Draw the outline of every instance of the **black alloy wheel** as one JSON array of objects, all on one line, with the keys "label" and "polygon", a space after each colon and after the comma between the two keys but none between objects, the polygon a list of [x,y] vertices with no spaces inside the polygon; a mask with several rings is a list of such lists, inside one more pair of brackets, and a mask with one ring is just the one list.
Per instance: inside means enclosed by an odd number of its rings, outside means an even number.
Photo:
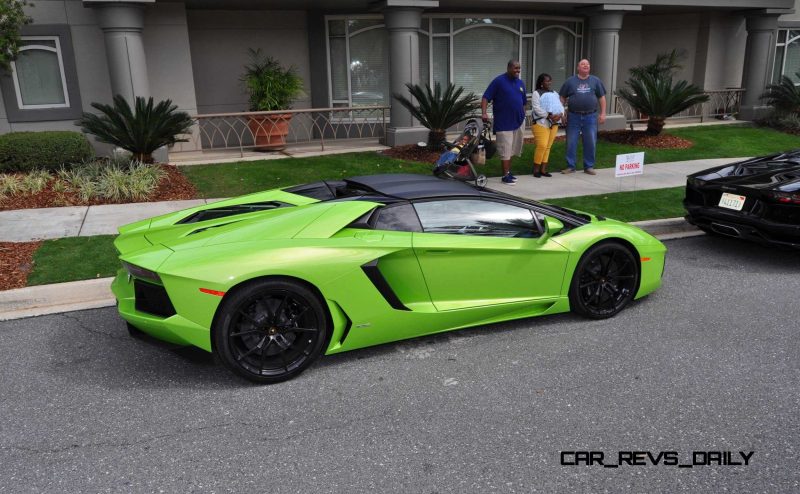
[{"label": "black alloy wheel", "polygon": [[574,273],[569,294],[570,303],[572,310],[586,317],[597,319],[612,317],[624,308],[635,296],[639,280],[639,264],[631,251],[619,243],[613,242],[606,242],[594,246],[585,253],[578,264]]},{"label": "black alloy wheel", "polygon": [[325,311],[316,294],[301,284],[282,280],[263,280],[251,284],[234,293],[224,301],[214,327],[215,350],[225,366],[240,376],[257,383],[276,383],[292,378],[307,368],[322,352],[329,337],[329,329]]}]

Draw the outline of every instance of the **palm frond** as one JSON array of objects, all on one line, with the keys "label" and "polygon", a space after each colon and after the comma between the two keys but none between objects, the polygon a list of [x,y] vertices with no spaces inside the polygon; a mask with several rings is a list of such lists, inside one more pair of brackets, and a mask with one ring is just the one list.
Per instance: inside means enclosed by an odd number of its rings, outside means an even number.
[{"label": "palm frond", "polygon": [[409,111],[414,118],[431,131],[429,135],[429,146],[438,144],[433,141],[435,135],[443,136],[447,129],[466,119],[480,107],[476,97],[472,92],[464,94],[464,88],[450,83],[443,90],[441,84],[437,82],[432,90],[429,84],[422,85],[406,84],[409,92],[416,103],[404,95],[400,94],[393,94],[394,98],[405,108]]},{"label": "palm frond", "polygon": [[85,112],[77,123],[85,133],[94,135],[98,141],[110,144],[129,151],[139,160],[150,160],[153,152],[160,147],[189,140],[180,136],[190,134],[193,121],[188,113],[179,111],[177,106],[170,100],[161,101],[156,104],[152,98],[136,97],[133,108],[123,96],[117,94],[113,99],[113,105],[108,105],[95,102],[91,104],[100,114]]},{"label": "palm frond", "polygon": [[[795,114],[800,114],[800,87],[796,86],[793,80],[784,74],[778,83],[769,84],[764,93],[759,97],[769,105],[774,107],[776,112],[780,115]],[[800,71],[794,75],[800,80]]]},{"label": "palm frond", "polygon": [[[663,74],[644,73],[637,77],[633,77],[627,81],[629,88],[619,88],[617,94],[628,102],[634,109],[643,114],[647,114],[649,118],[648,127],[648,133],[659,133],[663,125],[663,120],[690,107],[707,101],[709,97],[698,87],[682,80],[674,84],[671,76]],[[658,121],[661,125],[650,125]]]}]

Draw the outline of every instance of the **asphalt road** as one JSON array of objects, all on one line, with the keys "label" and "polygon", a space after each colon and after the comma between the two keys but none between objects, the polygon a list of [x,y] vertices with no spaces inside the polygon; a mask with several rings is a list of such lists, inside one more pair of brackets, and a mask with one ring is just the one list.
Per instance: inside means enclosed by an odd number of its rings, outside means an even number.
[{"label": "asphalt road", "polygon": [[[800,340],[798,336],[800,255],[702,236],[670,242],[664,287],[611,320],[589,321],[567,314],[479,328],[324,358],[299,378],[280,385],[257,387],[239,380],[200,351],[176,350],[129,338],[113,309],[93,310],[0,323],[0,492],[366,492],[665,492],[698,491],[797,492],[800,486],[797,461],[800,445]],[[602,451],[606,464],[618,462],[619,452],[642,451],[635,460],[648,465],[590,466],[561,465],[561,451]],[[752,453],[748,465],[679,466],[649,463],[663,451],[674,451],[682,464],[706,463],[709,451],[733,451],[732,461],[742,462],[739,452]]]}]

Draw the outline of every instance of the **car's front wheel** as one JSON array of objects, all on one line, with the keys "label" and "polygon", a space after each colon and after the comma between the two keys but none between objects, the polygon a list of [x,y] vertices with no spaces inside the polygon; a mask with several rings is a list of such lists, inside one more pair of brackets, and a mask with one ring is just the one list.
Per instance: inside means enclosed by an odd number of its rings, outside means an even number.
[{"label": "car's front wheel", "polygon": [[614,242],[606,242],[591,247],[580,260],[573,275],[569,295],[570,303],[572,310],[586,317],[598,319],[611,317],[620,311],[634,298],[639,279],[639,264],[631,251],[621,244]]},{"label": "car's front wheel", "polygon": [[321,354],[328,339],[329,329],[324,309],[320,300],[313,291],[299,283],[283,280],[262,280],[243,287],[224,300],[214,326],[214,337],[215,349],[223,364],[240,376],[257,383],[273,383],[290,379],[303,371]]}]

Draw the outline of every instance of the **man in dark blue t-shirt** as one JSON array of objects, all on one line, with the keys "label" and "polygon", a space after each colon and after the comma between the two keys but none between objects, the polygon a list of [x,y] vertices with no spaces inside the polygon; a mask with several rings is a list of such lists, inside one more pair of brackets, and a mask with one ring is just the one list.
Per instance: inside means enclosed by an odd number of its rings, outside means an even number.
[{"label": "man in dark blue t-shirt", "polygon": [[594,166],[598,124],[604,124],[606,117],[606,102],[604,85],[600,79],[590,74],[590,64],[588,60],[584,59],[578,63],[577,74],[567,79],[562,86],[559,92],[561,100],[567,111],[566,115],[567,125],[566,130],[567,150],[566,155],[567,167],[560,172],[565,174],[574,173],[576,168],[578,136],[582,135],[584,172],[591,175],[595,175]]},{"label": "man in dark blue t-shirt", "polygon": [[497,149],[500,156],[504,175],[501,180],[503,184],[514,185],[517,179],[511,172],[511,160],[513,155],[521,156],[522,148],[525,116],[526,90],[524,82],[519,79],[520,71],[520,63],[516,60],[510,60],[507,65],[507,72],[498,76],[489,84],[481,100],[482,120],[488,121],[487,105],[491,100],[493,108],[494,123],[493,127],[497,137]]}]

